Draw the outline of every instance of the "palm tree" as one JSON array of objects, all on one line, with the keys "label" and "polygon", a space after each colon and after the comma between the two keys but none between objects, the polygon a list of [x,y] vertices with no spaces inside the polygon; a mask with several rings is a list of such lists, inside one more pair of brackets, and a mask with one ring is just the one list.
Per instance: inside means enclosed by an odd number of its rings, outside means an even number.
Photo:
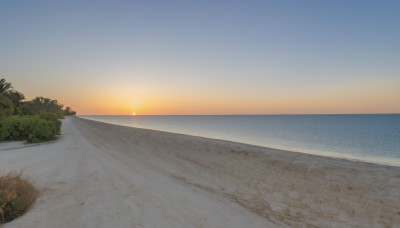
[{"label": "palm tree", "polygon": [[0,117],[2,117],[10,115],[13,113],[14,113],[14,107],[13,103],[6,95],[6,93],[12,90],[12,86],[11,83],[6,82],[6,80],[4,79],[0,79]]},{"label": "palm tree", "polygon": [[15,90],[11,90],[4,94],[7,97],[16,105],[19,105],[25,98],[24,94],[21,93]]},{"label": "palm tree", "polygon": [[3,94],[11,90],[12,88],[12,84],[5,81],[7,80],[4,79],[0,79],[0,94]]},{"label": "palm tree", "polygon": [[23,94],[15,90],[8,90],[4,95],[13,103],[14,107],[14,114],[21,114],[21,106],[22,102],[25,98]]}]

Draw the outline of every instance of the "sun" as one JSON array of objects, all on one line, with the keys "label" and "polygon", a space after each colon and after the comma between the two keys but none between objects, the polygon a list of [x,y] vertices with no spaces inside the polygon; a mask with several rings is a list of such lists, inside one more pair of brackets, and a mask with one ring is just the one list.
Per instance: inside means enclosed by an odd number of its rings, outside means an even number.
[{"label": "sun", "polygon": [[131,115],[135,116],[137,114],[134,112],[132,112]]}]

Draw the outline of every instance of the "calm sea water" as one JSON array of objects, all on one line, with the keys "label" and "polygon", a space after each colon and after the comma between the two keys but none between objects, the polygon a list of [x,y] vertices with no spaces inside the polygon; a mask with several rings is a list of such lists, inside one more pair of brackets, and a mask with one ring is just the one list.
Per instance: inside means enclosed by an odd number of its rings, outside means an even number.
[{"label": "calm sea water", "polygon": [[391,165],[400,166],[400,114],[391,115],[386,115],[263,115],[223,116],[108,116],[80,116],[80,117],[98,121],[127,126],[165,131],[233,141],[262,146],[314,154],[360,160]]}]

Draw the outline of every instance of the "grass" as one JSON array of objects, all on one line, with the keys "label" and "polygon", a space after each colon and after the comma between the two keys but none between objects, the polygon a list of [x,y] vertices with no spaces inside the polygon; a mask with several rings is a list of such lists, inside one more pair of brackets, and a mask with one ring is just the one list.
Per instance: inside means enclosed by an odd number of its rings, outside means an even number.
[{"label": "grass", "polygon": [[9,173],[0,177],[0,224],[9,222],[18,217],[24,214],[30,207],[38,196],[38,191],[27,181],[21,178],[22,172],[17,173]]}]

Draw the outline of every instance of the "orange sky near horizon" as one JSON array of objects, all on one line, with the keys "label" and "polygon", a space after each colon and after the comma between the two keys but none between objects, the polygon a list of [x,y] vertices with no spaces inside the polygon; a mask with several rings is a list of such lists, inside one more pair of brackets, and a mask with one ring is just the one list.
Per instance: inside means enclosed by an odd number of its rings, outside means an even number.
[{"label": "orange sky near horizon", "polygon": [[[266,84],[259,81],[248,83],[244,82],[214,81],[204,84],[187,80],[181,83],[169,83],[166,79],[158,83],[152,80],[134,80],[132,76],[117,75],[113,77],[109,76],[99,78],[94,76],[79,77],[80,83],[75,80],[66,81],[66,83],[58,83],[58,78],[41,80],[37,77],[26,78],[24,72],[11,79],[5,79],[13,84],[14,88],[24,93],[27,99],[31,99],[38,95],[55,99],[76,111],[78,115],[130,115],[134,112],[139,115],[213,115],[236,114],[342,114],[373,113],[400,113],[400,78],[386,81],[376,77],[363,80],[349,80],[341,84],[329,83],[306,83],[302,85],[279,83]],[[141,76],[146,79],[151,76]],[[151,77],[156,79],[156,74]]]},{"label": "orange sky near horizon", "polygon": [[70,106],[81,115],[101,114],[106,115],[129,115],[133,112],[139,115],[202,115],[213,114],[217,115],[230,114],[320,114],[393,113],[400,113],[400,107],[394,104],[400,104],[400,92],[396,84],[382,84],[372,83],[368,85],[358,86],[350,85],[346,88],[325,87],[302,91],[291,89],[280,89],[265,91],[256,91],[241,94],[233,91],[217,90],[200,93],[196,91],[190,91],[156,88],[144,88],[124,86],[120,87],[117,86],[105,93],[98,91],[96,86],[84,92],[77,89],[70,94],[60,90],[55,94],[48,94],[64,104]]}]

